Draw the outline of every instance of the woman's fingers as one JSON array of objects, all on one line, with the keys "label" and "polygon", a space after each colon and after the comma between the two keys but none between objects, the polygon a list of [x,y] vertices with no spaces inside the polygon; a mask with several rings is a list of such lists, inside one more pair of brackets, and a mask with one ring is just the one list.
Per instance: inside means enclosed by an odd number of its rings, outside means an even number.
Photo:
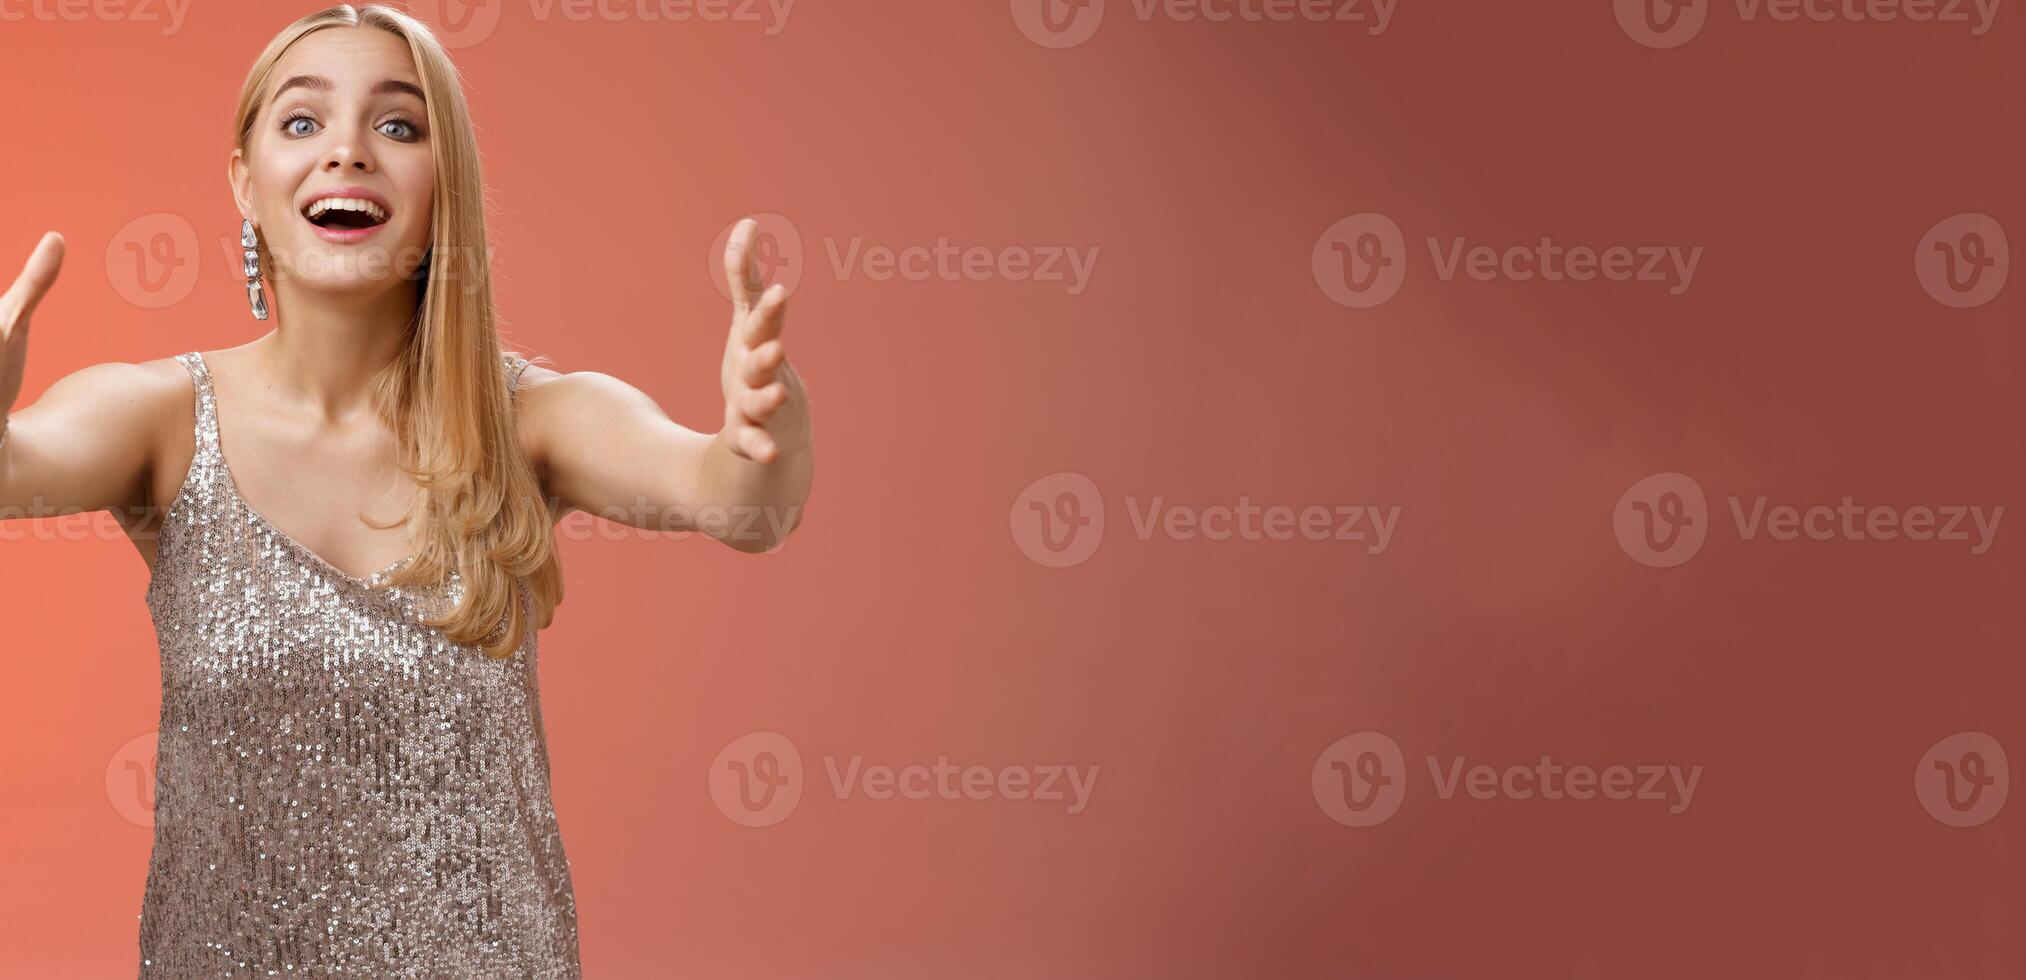
[{"label": "woman's fingers", "polygon": [[746,348],[755,348],[780,336],[784,325],[787,299],[785,287],[778,283],[769,287],[759,297],[755,307],[745,316],[739,339]]},{"label": "woman's fingers", "polygon": [[65,242],[61,235],[50,231],[44,235],[28,259],[16,280],[4,294],[0,294],[0,327],[10,333],[17,324],[26,322],[58,277],[65,250]]},{"label": "woman's fingers", "polygon": [[759,272],[752,255],[752,247],[757,231],[757,220],[745,217],[735,226],[728,240],[724,257],[724,263],[728,289],[732,297],[737,315],[743,315],[755,306],[760,288]]},{"label": "woman's fingers", "polygon": [[791,395],[785,382],[777,382],[760,387],[738,387],[729,393],[725,416],[725,433],[734,452],[740,456],[765,463],[777,456],[777,446],[766,426],[789,400]]},{"label": "woman's fingers", "polygon": [[785,348],[782,341],[777,339],[769,341],[755,349],[745,352],[741,359],[739,375],[742,382],[749,388],[759,388],[772,384],[785,357]]},{"label": "woman's fingers", "polygon": [[761,388],[749,388],[742,393],[740,411],[751,422],[763,424],[770,420],[787,400],[787,391],[785,385],[774,383]]},{"label": "woman's fingers", "polygon": [[744,440],[749,456],[757,462],[766,463],[772,461],[777,453],[774,439],[763,429],[756,427],[750,427],[745,430]]},{"label": "woman's fingers", "polygon": [[730,440],[730,445],[735,454],[762,463],[771,462],[778,451],[772,437],[763,429],[752,424],[740,423],[727,429]]},{"label": "woman's fingers", "polygon": [[727,281],[736,309],[727,354],[725,437],[734,454],[766,464],[778,455],[778,445],[765,426],[791,398],[787,384],[775,380],[785,362],[785,349],[780,337],[785,320],[787,291],[780,283],[766,288],[753,252],[758,223],[750,218],[741,220],[729,236],[724,259]]}]

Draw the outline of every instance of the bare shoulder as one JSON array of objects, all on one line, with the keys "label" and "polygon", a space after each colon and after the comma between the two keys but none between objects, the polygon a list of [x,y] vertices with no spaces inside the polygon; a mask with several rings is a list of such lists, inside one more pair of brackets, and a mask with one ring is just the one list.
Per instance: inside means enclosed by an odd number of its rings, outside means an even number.
[{"label": "bare shoulder", "polygon": [[85,386],[106,386],[139,385],[145,390],[134,392],[144,396],[151,391],[160,394],[159,389],[177,384],[186,389],[191,387],[190,374],[176,358],[161,358],[137,363],[119,362],[102,362],[79,369],[64,377],[63,381]]},{"label": "bare shoulder", "polygon": [[586,412],[594,413],[615,408],[653,406],[652,400],[637,388],[611,375],[593,371],[560,372],[540,364],[530,364],[521,375],[516,397],[520,400],[524,422],[538,426],[547,421],[565,420]]},{"label": "bare shoulder", "polygon": [[670,424],[668,416],[649,395],[617,377],[597,371],[558,371],[542,364],[532,364],[523,371],[515,397],[517,405],[517,427],[524,449],[544,468],[569,460],[610,452],[615,440],[650,427]]},{"label": "bare shoulder", "polygon": [[161,490],[150,475],[186,465],[194,450],[195,389],[191,374],[172,357],[136,363],[110,362],[91,365],[64,375],[21,414],[22,423],[30,422],[56,445],[62,445],[72,473],[90,476],[96,489],[87,494],[97,506],[137,504],[157,498]]},{"label": "bare shoulder", "polygon": [[189,370],[176,357],[167,357],[128,365],[118,365],[132,368],[134,378],[146,387],[149,398],[180,398],[194,395],[194,382]]},{"label": "bare shoulder", "polygon": [[533,391],[568,376],[540,363],[530,363],[520,374],[516,390],[520,395],[526,395]]},{"label": "bare shoulder", "polygon": [[130,383],[149,420],[153,433],[185,434],[196,415],[195,382],[188,368],[175,358],[168,357],[122,366],[129,367]]},{"label": "bare shoulder", "polygon": [[59,379],[41,398],[52,406],[102,421],[122,420],[141,423],[149,429],[166,418],[189,417],[194,413],[194,386],[189,372],[175,358],[164,358],[137,363],[107,362],[81,368]]}]

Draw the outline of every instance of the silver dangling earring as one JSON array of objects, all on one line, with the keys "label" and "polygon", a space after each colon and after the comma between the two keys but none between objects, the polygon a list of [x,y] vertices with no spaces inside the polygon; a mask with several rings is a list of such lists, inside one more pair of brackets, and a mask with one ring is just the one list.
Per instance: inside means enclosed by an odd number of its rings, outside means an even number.
[{"label": "silver dangling earring", "polygon": [[247,280],[246,286],[248,299],[254,318],[265,321],[270,317],[260,278],[261,272],[259,264],[258,243],[254,227],[249,219],[243,219],[241,242],[244,252],[244,273]]}]

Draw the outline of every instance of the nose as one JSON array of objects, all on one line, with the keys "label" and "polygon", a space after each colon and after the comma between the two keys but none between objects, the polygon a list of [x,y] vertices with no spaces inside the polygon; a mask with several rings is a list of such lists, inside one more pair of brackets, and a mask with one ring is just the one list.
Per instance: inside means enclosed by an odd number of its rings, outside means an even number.
[{"label": "nose", "polygon": [[363,135],[354,130],[347,132],[331,143],[320,167],[327,173],[343,171],[370,173],[376,166]]}]

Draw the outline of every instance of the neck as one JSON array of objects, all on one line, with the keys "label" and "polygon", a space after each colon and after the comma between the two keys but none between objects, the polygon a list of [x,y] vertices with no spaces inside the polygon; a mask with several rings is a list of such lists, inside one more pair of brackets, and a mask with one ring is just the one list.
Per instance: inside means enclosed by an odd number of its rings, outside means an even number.
[{"label": "neck", "polygon": [[257,357],[266,376],[289,394],[302,397],[330,419],[370,407],[371,381],[403,352],[416,307],[420,286],[411,282],[355,300],[322,291],[309,291],[283,280],[272,284],[277,328],[265,338]]}]

